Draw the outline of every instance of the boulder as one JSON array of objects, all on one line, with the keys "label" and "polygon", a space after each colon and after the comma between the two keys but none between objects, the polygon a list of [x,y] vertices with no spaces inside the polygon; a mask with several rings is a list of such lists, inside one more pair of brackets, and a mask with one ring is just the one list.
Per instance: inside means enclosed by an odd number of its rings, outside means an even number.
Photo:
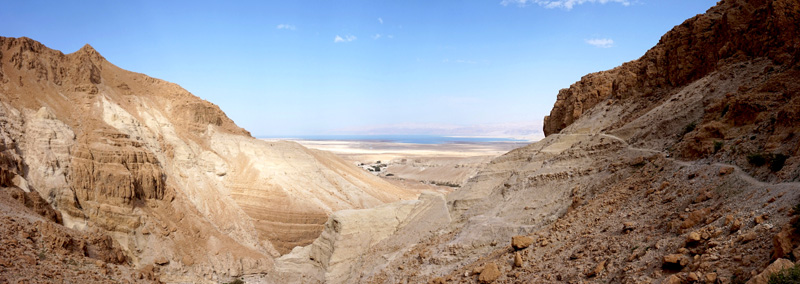
[{"label": "boulder", "polygon": [[793,230],[792,226],[784,226],[780,232],[773,237],[773,248],[774,246],[772,257],[775,259],[782,258],[788,255],[792,252],[793,248],[792,240]]},{"label": "boulder", "polygon": [[499,269],[497,265],[494,263],[490,263],[486,265],[485,265],[480,274],[478,279],[480,283],[490,283],[494,282],[497,278],[499,278],[501,274]]},{"label": "boulder", "polygon": [[680,270],[688,264],[690,260],[688,257],[682,254],[670,254],[663,257],[663,266],[665,269],[676,270]]},{"label": "boulder", "polygon": [[517,267],[522,267],[523,263],[523,260],[519,252],[515,252],[514,261],[514,266]]},{"label": "boulder", "polygon": [[513,235],[511,244],[514,249],[519,250],[524,249],[528,247],[533,243],[534,239],[530,237],[518,235],[519,236],[514,236]]},{"label": "boulder", "polygon": [[749,280],[746,284],[768,284],[769,276],[781,270],[793,267],[795,265],[791,261],[783,258],[780,258],[771,264],[759,274]]}]

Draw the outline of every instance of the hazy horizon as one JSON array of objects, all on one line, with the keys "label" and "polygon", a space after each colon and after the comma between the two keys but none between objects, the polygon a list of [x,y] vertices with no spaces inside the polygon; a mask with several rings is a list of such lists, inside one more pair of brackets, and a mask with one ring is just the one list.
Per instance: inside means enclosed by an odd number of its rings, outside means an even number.
[{"label": "hazy horizon", "polygon": [[416,125],[417,131],[453,131],[458,128],[502,134],[507,125],[522,125],[518,132],[539,125],[554,103],[559,89],[568,87],[586,73],[609,69],[641,56],[670,28],[714,5],[717,1],[573,0],[506,0],[498,1],[414,1],[392,2],[362,1],[248,1],[233,3],[136,1],[132,2],[81,1],[81,5],[58,2],[45,4],[25,1],[6,2],[0,12],[0,36],[28,37],[68,54],[88,43],[116,66],[179,84],[192,93],[221,107],[237,124],[257,136],[336,134],[358,134],[377,129],[401,131],[404,125]]}]

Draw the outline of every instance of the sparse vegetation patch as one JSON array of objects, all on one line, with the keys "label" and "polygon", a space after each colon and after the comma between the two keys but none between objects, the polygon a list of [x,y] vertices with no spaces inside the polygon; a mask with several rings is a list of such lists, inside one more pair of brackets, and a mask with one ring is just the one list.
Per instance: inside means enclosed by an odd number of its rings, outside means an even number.
[{"label": "sparse vegetation patch", "polygon": [[766,162],[766,158],[763,154],[759,153],[755,153],[747,156],[747,159],[749,163],[753,165],[758,167],[764,165]]},{"label": "sparse vegetation patch", "polygon": [[716,153],[720,150],[722,149],[723,145],[724,145],[722,141],[715,141],[714,144],[714,153]]},{"label": "sparse vegetation patch", "polygon": [[792,283],[793,284],[800,283],[800,264],[799,264],[792,267],[785,269],[779,271],[775,273],[770,275],[768,280],[768,284],[788,284]]},{"label": "sparse vegetation patch", "polygon": [[687,134],[692,131],[695,130],[697,125],[696,122],[691,122],[691,123],[685,126],[683,131],[683,135]]}]

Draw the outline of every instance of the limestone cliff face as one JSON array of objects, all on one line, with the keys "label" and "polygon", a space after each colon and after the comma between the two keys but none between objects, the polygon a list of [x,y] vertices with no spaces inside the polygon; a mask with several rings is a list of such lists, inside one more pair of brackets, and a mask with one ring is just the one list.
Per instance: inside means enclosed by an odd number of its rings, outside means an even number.
[{"label": "limestone cliff face", "polygon": [[332,155],[310,150],[294,143],[281,141],[269,142],[254,139],[231,120],[215,105],[197,98],[177,85],[117,68],[88,45],[74,53],[66,54],[50,49],[30,38],[0,38],[0,186],[17,188],[38,194],[62,215],[64,226],[84,230],[97,229],[110,235],[124,250],[131,264],[138,267],[154,264],[161,269],[163,281],[224,280],[231,276],[272,270],[272,259],[298,245],[309,245],[321,232],[328,215],[337,210],[374,207],[387,202],[415,198],[414,194],[398,188],[364,172]]},{"label": "limestone cliff face", "polygon": [[549,116],[544,119],[544,135],[557,133],[574,122],[591,108],[601,102],[613,103],[631,98],[646,99],[652,104],[667,98],[678,89],[715,71],[721,66],[752,60],[756,58],[768,58],[778,65],[795,65],[800,55],[800,18],[796,1],[790,0],[724,0],[704,14],[689,19],[663,36],[658,44],[637,60],[626,63],[612,70],[589,74],[568,88],[559,91],[557,100]]}]

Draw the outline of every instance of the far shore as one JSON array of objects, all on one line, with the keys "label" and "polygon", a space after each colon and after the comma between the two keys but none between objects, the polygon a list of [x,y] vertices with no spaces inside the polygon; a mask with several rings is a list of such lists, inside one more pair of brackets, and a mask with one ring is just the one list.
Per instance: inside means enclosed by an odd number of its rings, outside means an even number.
[{"label": "far shore", "polygon": [[431,144],[421,144],[392,142],[369,140],[323,140],[281,139],[269,138],[264,140],[269,141],[284,140],[296,142],[308,148],[332,152],[349,160],[365,162],[379,160],[387,161],[398,158],[419,157],[465,157],[488,156],[499,156],[511,150],[533,143],[528,141],[498,142],[474,142]]},{"label": "far shore", "polygon": [[372,173],[397,186],[416,191],[435,191],[445,194],[455,190],[493,159],[514,149],[533,143],[528,141],[476,142],[467,142],[432,144],[403,143],[373,140],[316,140],[294,139],[261,139],[267,141],[273,141],[280,140],[293,141],[311,149],[331,152],[361,168]]}]

